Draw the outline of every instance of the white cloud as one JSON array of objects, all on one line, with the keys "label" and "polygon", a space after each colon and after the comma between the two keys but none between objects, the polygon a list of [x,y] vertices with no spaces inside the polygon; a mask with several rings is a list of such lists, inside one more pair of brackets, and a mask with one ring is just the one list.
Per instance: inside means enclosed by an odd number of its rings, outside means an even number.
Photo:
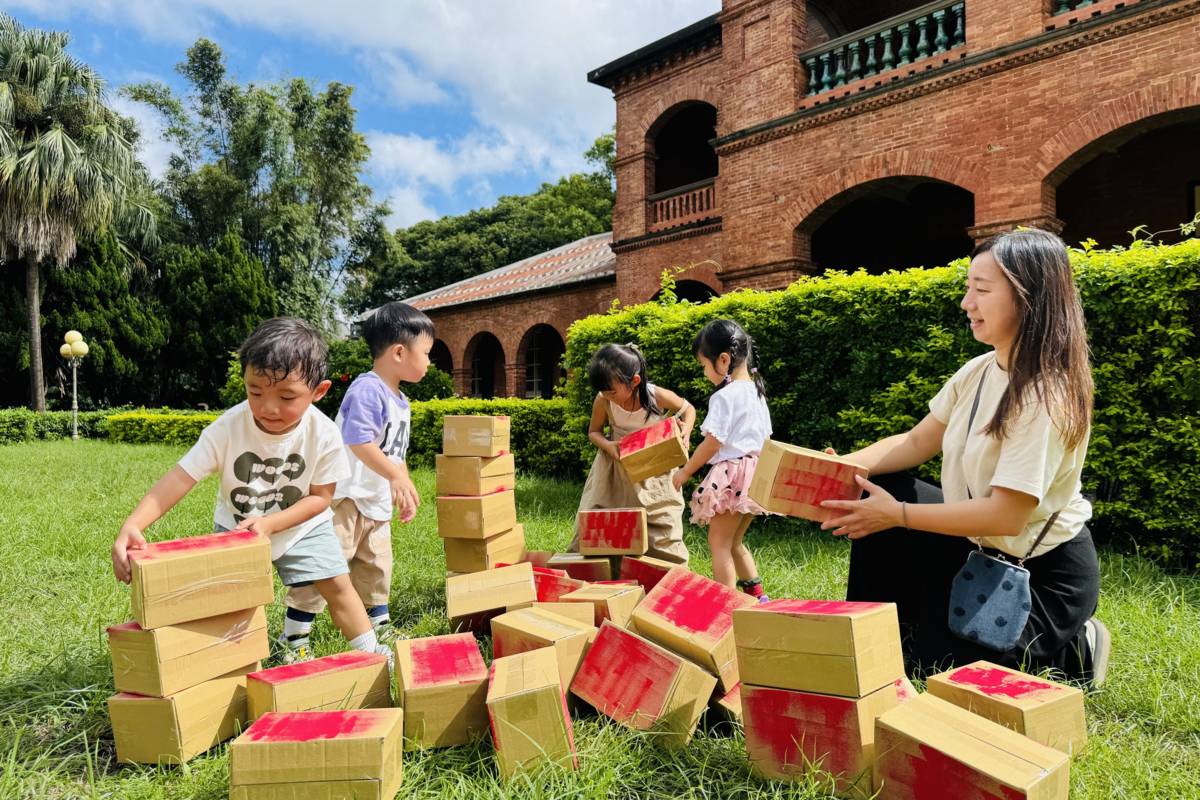
[{"label": "white cloud", "polygon": [[390,225],[397,228],[410,226],[421,221],[435,219],[440,216],[434,209],[425,203],[423,190],[413,186],[396,186],[388,193],[386,200],[392,211],[389,221]]},{"label": "white cloud", "polygon": [[161,179],[167,170],[170,156],[178,151],[174,144],[164,140],[162,136],[164,127],[160,118],[154,110],[147,106],[119,95],[109,97],[109,105],[115,111],[124,116],[133,118],[137,125],[141,134],[138,144],[138,156],[153,178]]},{"label": "white cloud", "polygon": [[406,108],[421,105],[440,105],[450,101],[450,95],[437,83],[418,74],[403,56],[390,52],[365,52],[359,58],[359,62],[373,78],[385,101],[398,108]]}]

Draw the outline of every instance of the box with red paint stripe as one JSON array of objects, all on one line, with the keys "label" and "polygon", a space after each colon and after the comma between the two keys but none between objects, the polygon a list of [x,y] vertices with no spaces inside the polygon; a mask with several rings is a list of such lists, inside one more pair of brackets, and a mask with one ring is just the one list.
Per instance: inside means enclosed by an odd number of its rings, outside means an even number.
[{"label": "box with red paint stripe", "polygon": [[437,496],[438,534],[445,539],[486,539],[512,530],[517,525],[515,491],[509,488],[478,496]]},{"label": "box with red paint stripe", "polygon": [[515,489],[515,461],[512,453],[489,458],[465,456],[450,456],[438,454],[435,459],[435,490],[438,495],[465,495],[474,496],[485,495],[501,489]]},{"label": "box with red paint stripe", "polygon": [[582,623],[542,609],[529,608],[508,612],[492,619],[491,624],[494,657],[498,658],[540,648],[548,648],[554,650],[564,692],[568,689],[589,644],[595,636],[595,626],[590,623]]},{"label": "box with red paint stripe", "polygon": [[671,570],[635,609],[631,617],[631,626],[636,632],[669,649],[691,659],[717,676],[722,693],[727,691],[740,681],[733,631],[734,610],[755,606],[757,599],[687,570]]},{"label": "box with red paint stripe", "polygon": [[303,662],[255,672],[247,676],[247,698],[250,717],[255,719],[270,711],[282,712],[391,707],[387,659],[384,655],[353,650]]},{"label": "box with red paint stripe", "polygon": [[1084,751],[1087,739],[1083,692],[1078,688],[1040,678],[984,661],[980,661],[930,677],[927,682],[927,692],[1053,748],[1074,756]]},{"label": "box with red paint stripe", "polygon": [[876,757],[874,776],[881,800],[1068,800],[1070,756],[926,693],[881,715],[876,721],[875,745]]},{"label": "box with red paint stripe", "polygon": [[641,556],[626,556],[621,559],[619,574],[620,579],[635,580],[643,589],[648,594],[672,568],[687,569],[686,566],[649,556]]},{"label": "box with red paint stripe", "polygon": [[447,571],[462,574],[481,571],[494,568],[506,563],[511,564],[520,561],[525,551],[524,525],[517,523],[511,530],[483,539],[442,538]]},{"label": "box with red paint stripe", "polygon": [[357,800],[392,800],[399,790],[403,775],[403,710],[390,709],[269,713],[256,720],[230,747],[230,800],[278,800],[282,798],[353,798]]},{"label": "box with red paint stripe", "polygon": [[499,771],[502,777],[510,778],[522,771],[531,771],[546,765],[554,765],[575,770],[578,765],[571,718],[568,712],[554,649],[540,648],[497,658],[492,663],[486,702]]},{"label": "box with red paint stripe", "polygon": [[652,477],[665,474],[687,463],[688,456],[687,449],[680,436],[678,421],[674,418],[668,418],[654,423],[620,438],[618,445],[621,465],[632,482],[637,483]]},{"label": "box with red paint stripe", "polygon": [[562,601],[570,603],[581,603],[590,604],[594,611],[594,624],[599,627],[606,619],[621,628],[627,627],[633,611],[644,598],[644,593],[641,587],[636,585],[592,584],[562,596]]},{"label": "box with red paint stripe", "polygon": [[767,511],[822,522],[840,513],[820,506],[824,500],[856,500],[863,494],[855,479],[856,474],[866,478],[869,472],[866,467],[841,457],[767,439],[760,453],[754,475],[748,491],[751,498]]},{"label": "box with red paint stripe", "polygon": [[144,549],[130,551],[132,615],[141,627],[148,630],[164,626],[192,621],[273,603],[274,595],[270,541],[265,535],[251,531],[231,531],[147,544]]},{"label": "box with red paint stripe", "polygon": [[487,631],[487,620],[503,611],[509,606],[532,602],[538,599],[533,578],[533,566],[526,562],[480,572],[450,577],[446,581],[447,613],[452,631],[459,632],[470,630]]},{"label": "box with red paint stripe", "polygon": [[487,668],[474,635],[464,633],[397,641],[396,645],[395,682],[397,704],[405,710],[404,727],[407,747],[445,747],[465,744],[487,733],[486,695],[487,687]]},{"label": "box with red paint stripe", "polygon": [[634,633],[620,628],[606,621],[584,659],[571,686],[572,693],[615,721],[632,729],[655,733],[654,742],[668,748],[681,748],[689,742],[716,685],[716,678],[686,659]]},{"label": "box with red paint stripe", "polygon": [[815,600],[786,600],[782,599],[734,612],[733,620],[740,674],[744,682],[763,686],[860,698],[904,676],[897,614],[895,604]]},{"label": "box with red paint stripe", "polygon": [[579,511],[577,517],[577,529],[579,536],[579,552],[585,555],[643,555],[648,548],[647,518],[645,508],[622,508],[618,509],[596,509]]},{"label": "box with red paint stripe", "polygon": [[538,567],[533,567],[533,577],[536,593],[536,600],[540,602],[558,602],[563,596],[586,586],[586,582],[568,577],[564,571]]}]

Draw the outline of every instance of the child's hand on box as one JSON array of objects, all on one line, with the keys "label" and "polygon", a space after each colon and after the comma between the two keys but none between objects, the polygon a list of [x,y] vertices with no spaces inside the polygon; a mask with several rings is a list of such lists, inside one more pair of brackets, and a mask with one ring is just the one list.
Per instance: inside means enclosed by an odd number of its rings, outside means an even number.
[{"label": "child's hand on box", "polygon": [[604,450],[613,460],[620,462],[621,458],[620,448],[618,443],[610,441],[605,443]]},{"label": "child's hand on box", "polygon": [[276,532],[277,528],[272,520],[273,515],[267,515],[265,516],[252,518],[246,520],[240,527],[245,530],[255,531],[264,535],[269,536]]},{"label": "child's hand on box", "polygon": [[122,527],[112,547],[111,553],[114,575],[120,582],[131,583],[131,572],[128,555],[128,551],[143,549],[146,545],[146,541],[140,529],[127,522]]}]

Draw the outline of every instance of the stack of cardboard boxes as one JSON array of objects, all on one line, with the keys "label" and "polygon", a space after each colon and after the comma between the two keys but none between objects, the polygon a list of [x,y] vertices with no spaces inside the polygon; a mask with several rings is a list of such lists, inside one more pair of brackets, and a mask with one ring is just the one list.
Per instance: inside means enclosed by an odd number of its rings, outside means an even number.
[{"label": "stack of cardboard boxes", "polygon": [[270,542],[267,537],[247,530],[148,544],[145,549],[130,552],[133,620],[107,629],[117,693],[107,701],[119,761],[146,763],[182,763],[235,735],[247,722],[247,674],[255,671],[269,650],[264,606],[274,600]]}]

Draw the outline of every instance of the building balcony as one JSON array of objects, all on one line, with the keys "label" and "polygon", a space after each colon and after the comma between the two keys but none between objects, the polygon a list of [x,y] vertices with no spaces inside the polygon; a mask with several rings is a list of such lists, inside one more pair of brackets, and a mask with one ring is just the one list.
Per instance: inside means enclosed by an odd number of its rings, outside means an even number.
[{"label": "building balcony", "polygon": [[720,213],[715,192],[715,177],[703,180],[647,196],[647,207],[648,233],[654,233],[702,221],[719,217]]}]

